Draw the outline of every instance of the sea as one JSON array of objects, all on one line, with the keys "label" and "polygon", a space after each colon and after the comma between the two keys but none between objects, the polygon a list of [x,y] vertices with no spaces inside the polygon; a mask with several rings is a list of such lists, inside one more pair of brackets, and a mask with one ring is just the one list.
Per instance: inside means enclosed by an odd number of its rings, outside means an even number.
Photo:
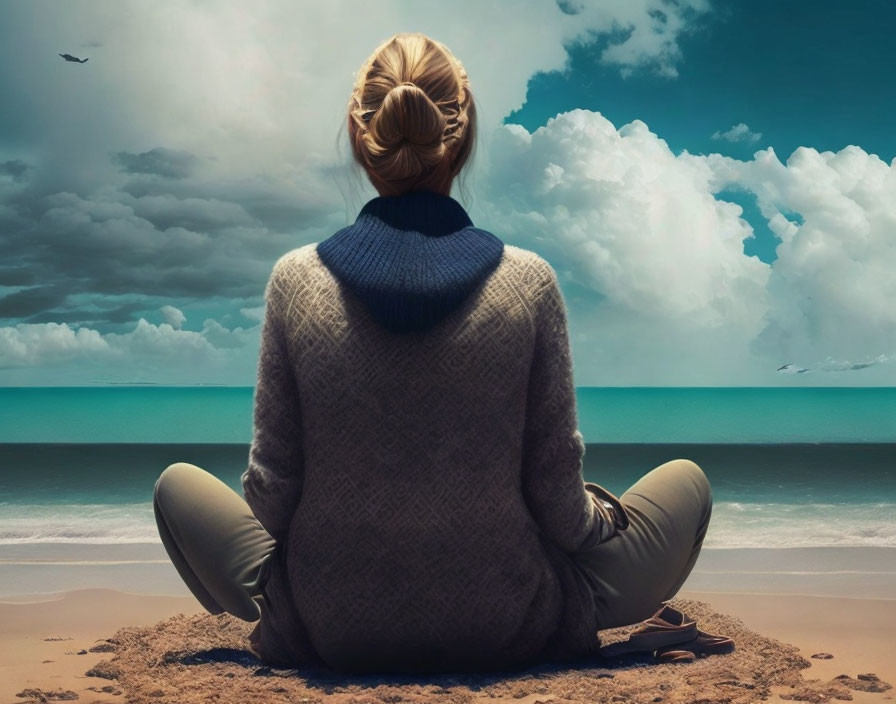
[{"label": "sea", "polygon": [[[797,588],[838,554],[837,569],[828,569],[827,583],[835,584],[846,574],[863,574],[862,585],[875,584],[872,596],[896,597],[896,387],[581,387],[576,389],[579,426],[586,440],[583,476],[620,495],[649,470],[671,459],[688,458],[699,464],[709,478],[713,494],[713,514],[703,551],[722,550],[727,557],[713,564],[731,580],[738,562],[732,555],[763,555],[768,569],[794,573],[781,589]],[[181,461],[199,465],[240,493],[240,475],[246,467],[252,431],[253,387],[123,385],[86,387],[0,387],[0,598],[113,583],[124,590],[171,592],[177,581],[159,542],[151,504],[154,482],[167,465]],[[711,570],[700,584],[715,588]]]}]

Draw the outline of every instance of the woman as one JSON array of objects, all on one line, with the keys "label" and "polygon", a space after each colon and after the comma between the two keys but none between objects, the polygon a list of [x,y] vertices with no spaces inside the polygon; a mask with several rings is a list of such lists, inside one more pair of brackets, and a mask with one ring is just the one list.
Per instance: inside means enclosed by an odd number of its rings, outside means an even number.
[{"label": "woman", "polygon": [[347,116],[353,153],[381,195],[366,202],[355,222],[320,242],[298,247],[278,259],[265,289],[266,306],[254,400],[254,434],[242,483],[245,500],[209,473],[183,461],[167,467],[155,485],[154,504],[161,538],[181,576],[206,610],[258,622],[249,639],[254,653],[267,663],[288,667],[313,664],[345,672],[482,671],[573,659],[597,652],[597,630],[642,621],[679,590],[697,559],[711,514],[711,489],[702,469],[687,459],[672,460],[650,471],[618,498],[581,476],[585,446],[579,430],[565,307],[554,269],[537,254],[508,244],[474,224],[449,190],[472,150],[477,117],[466,72],[445,46],[420,34],[398,34],[380,46],[360,69]]}]

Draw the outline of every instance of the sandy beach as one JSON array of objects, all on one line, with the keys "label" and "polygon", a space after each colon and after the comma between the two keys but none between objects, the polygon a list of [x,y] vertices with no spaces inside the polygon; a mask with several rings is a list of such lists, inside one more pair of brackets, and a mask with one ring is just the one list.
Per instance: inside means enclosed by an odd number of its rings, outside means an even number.
[{"label": "sandy beach", "polygon": [[[174,455],[214,467],[234,484],[246,458],[243,445],[178,446],[93,444],[88,447],[47,445],[5,446],[7,466],[35,465],[33,473],[8,473],[18,503],[9,504],[0,521],[0,703],[50,701],[244,704],[284,702],[461,702],[468,704],[512,702],[636,702],[671,704],[768,701],[889,701],[895,699],[896,669],[892,655],[896,625],[896,547],[892,547],[894,504],[877,498],[892,496],[891,445],[758,446],[745,453],[743,446],[591,446],[592,463],[613,466],[620,486],[635,478],[646,464],[673,456],[693,456],[716,468],[713,526],[691,576],[673,601],[706,632],[728,634],[736,641],[735,653],[703,657],[691,663],[661,664],[648,655],[623,662],[592,662],[482,678],[445,676],[422,681],[369,678],[320,678],[306,673],[265,668],[246,648],[251,625],[228,616],[207,615],[187,590],[158,540],[150,503],[146,500],[160,467]],[[851,467],[850,495],[843,499],[842,467]],[[599,633],[604,643],[626,635],[617,629]],[[81,472],[57,471],[73,463]],[[139,457],[125,474],[120,467]]]},{"label": "sandy beach", "polygon": [[[114,646],[105,641],[123,626],[148,626],[182,613],[186,617],[205,613],[192,597],[142,595],[104,589],[85,589],[65,592],[52,599],[39,601],[11,600],[0,603],[0,703],[42,701],[34,689],[49,692],[72,692],[83,702],[130,701],[118,680],[85,674],[114,655]],[[883,682],[896,683],[896,660],[892,654],[894,628],[896,624],[896,600],[787,594],[683,591],[675,597],[708,603],[715,611],[740,619],[745,627],[794,647],[811,665],[801,672],[803,680],[826,682],[844,673],[854,679],[860,674],[875,673]],[[609,681],[582,670],[566,674],[559,670],[528,692],[518,690],[506,701],[525,702],[548,701],[596,701],[587,691],[592,684]],[[724,677],[733,655],[714,655],[693,663],[657,665],[644,660],[646,667],[666,673],[665,702],[676,702],[675,685],[685,682],[690,668],[703,667]],[[306,701],[381,701],[379,697],[356,698],[345,693],[315,689],[316,695]],[[896,691],[867,692],[849,689],[853,702],[876,702],[894,699]],[[446,689],[443,696],[434,692],[430,697],[409,696],[408,701],[486,701],[486,697],[448,698]],[[772,687],[767,701],[794,701],[779,696],[793,696],[795,689],[788,686]],[[731,701],[707,684],[706,701]],[[748,648],[749,635],[735,638],[740,650]],[[578,700],[568,689],[577,682],[584,698]],[[161,687],[149,701],[168,701]],[[831,653],[831,659],[812,658],[817,653]],[[828,701],[816,692],[812,701]],[[138,693],[132,701],[145,701]],[[493,695],[487,701],[502,701]]]},{"label": "sandy beach", "polygon": [[121,626],[150,624],[178,613],[199,613],[203,608],[191,597],[178,597],[132,594],[106,589],[88,589],[65,592],[52,600],[40,595],[40,601],[6,601],[0,603],[0,696],[1,703],[29,701],[29,698],[16,698],[17,694],[28,688],[72,690],[79,695],[79,701],[122,701],[122,697],[95,691],[115,684],[105,679],[85,676],[85,672],[108,654],[100,651],[90,652]]}]

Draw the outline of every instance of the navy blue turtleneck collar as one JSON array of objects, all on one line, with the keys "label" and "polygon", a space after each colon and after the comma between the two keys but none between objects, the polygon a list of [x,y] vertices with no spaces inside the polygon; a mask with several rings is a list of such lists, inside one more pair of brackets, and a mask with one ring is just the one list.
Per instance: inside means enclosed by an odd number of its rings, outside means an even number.
[{"label": "navy blue turtleneck collar", "polygon": [[422,190],[395,196],[377,196],[366,203],[353,223],[316,245],[317,253],[328,269],[364,303],[372,315],[389,330],[399,333],[427,330],[442,320],[456,308],[484,281],[501,261],[504,242],[491,233],[475,227],[461,204],[451,197],[434,191]]}]

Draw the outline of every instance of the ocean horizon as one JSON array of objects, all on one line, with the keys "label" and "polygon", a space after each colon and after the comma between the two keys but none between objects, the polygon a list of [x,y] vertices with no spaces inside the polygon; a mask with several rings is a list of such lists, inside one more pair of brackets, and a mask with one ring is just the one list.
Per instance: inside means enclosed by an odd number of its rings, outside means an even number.
[{"label": "ocean horizon", "polygon": [[[896,443],[896,387],[576,387],[579,426],[587,443],[782,443],[809,442]],[[128,385],[54,387],[0,387],[0,443],[250,443],[254,387]]]},{"label": "ocean horizon", "polygon": [[[795,571],[788,579],[801,585],[818,571],[834,586],[847,576],[874,572],[875,595],[896,597],[896,571],[868,567],[883,555],[891,562],[896,542],[896,388],[759,388],[581,387],[576,390],[580,425],[587,444],[582,470],[586,480],[598,482],[619,496],[653,467],[675,458],[691,458],[706,472],[713,490],[713,518],[703,547],[708,554],[716,550],[721,571],[705,574],[702,583],[736,573],[736,560],[721,556],[733,550],[783,556],[788,550],[807,551],[810,557],[768,558],[770,570],[784,570],[788,560],[799,559],[820,569]],[[161,549],[151,505],[154,482],[167,465],[183,460],[201,466],[241,494],[240,477],[246,466],[251,438],[253,387],[7,387],[0,390],[0,593],[27,594],[42,585],[99,586],[112,575],[125,587],[136,564],[143,584],[177,589],[176,575]],[[840,554],[830,570],[817,555]]]}]

